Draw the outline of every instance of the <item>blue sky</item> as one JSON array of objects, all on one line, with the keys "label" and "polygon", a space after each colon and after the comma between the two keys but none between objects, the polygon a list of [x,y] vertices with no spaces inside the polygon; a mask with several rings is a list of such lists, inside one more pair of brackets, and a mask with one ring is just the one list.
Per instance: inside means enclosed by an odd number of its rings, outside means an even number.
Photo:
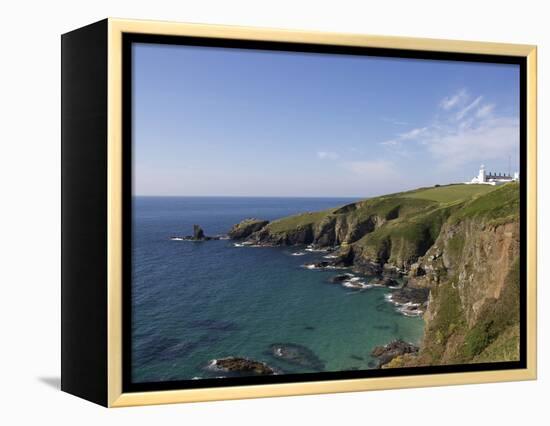
[{"label": "blue sky", "polygon": [[371,196],[429,185],[464,181],[476,175],[481,163],[490,171],[507,172],[510,158],[512,172],[519,168],[519,66],[509,65],[401,59],[145,44],[135,44],[133,48],[134,93],[133,98],[134,195],[260,196]]}]

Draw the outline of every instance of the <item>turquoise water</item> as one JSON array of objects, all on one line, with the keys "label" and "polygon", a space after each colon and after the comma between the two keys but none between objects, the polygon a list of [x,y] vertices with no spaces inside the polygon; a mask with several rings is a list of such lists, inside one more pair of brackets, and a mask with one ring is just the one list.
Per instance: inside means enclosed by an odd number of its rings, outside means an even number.
[{"label": "turquoise water", "polygon": [[[205,368],[211,359],[232,356],[242,356],[265,362],[281,373],[293,373],[374,368],[376,362],[369,354],[373,347],[400,338],[413,343],[419,343],[423,329],[423,319],[402,316],[384,297],[389,290],[381,288],[354,290],[329,282],[331,277],[344,271],[310,270],[303,268],[303,264],[320,259],[324,253],[310,253],[300,256],[291,255],[300,248],[235,247],[231,240],[196,242],[169,240],[172,235],[190,235],[194,223],[201,224],[207,236],[225,233],[234,224],[246,217],[273,219],[291,214],[337,206],[355,201],[351,199],[279,198],[135,197],[134,202],[134,229],[132,303],[132,381],[137,382],[166,381],[213,377],[214,373]],[[295,365],[273,357],[270,350],[272,344],[296,344],[311,350],[320,361],[314,367]]]}]

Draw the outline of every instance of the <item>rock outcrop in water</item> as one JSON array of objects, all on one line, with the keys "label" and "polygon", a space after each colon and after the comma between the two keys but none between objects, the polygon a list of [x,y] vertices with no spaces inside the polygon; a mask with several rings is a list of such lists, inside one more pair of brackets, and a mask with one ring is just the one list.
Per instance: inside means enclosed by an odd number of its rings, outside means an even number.
[{"label": "rock outcrop in water", "polygon": [[202,241],[219,240],[224,238],[224,236],[206,236],[203,229],[200,225],[194,224],[193,227],[193,235],[189,235],[180,237],[176,236],[171,237],[172,240],[189,241]]},{"label": "rock outcrop in water", "polygon": [[330,278],[330,282],[335,283],[341,283],[349,280],[354,277],[352,274],[344,273],[346,274],[341,274],[334,276]]},{"label": "rock outcrop in water", "polygon": [[240,373],[246,375],[270,375],[275,374],[275,371],[265,363],[242,357],[228,357],[226,358],[216,359],[211,361],[208,366],[209,369],[232,373]]},{"label": "rock outcrop in water", "polygon": [[381,368],[390,363],[394,358],[407,354],[417,354],[419,349],[418,347],[402,340],[396,340],[384,346],[377,346],[372,350],[371,355],[378,359],[378,367]]},{"label": "rock outcrop in water", "polygon": [[406,366],[518,360],[519,354],[519,183],[509,183],[498,187],[479,185],[447,185],[373,198],[333,209],[290,216],[267,223],[244,238],[246,243],[256,246],[278,246],[311,245],[317,248],[338,248],[331,259],[310,263],[310,269],[330,269],[336,267],[346,267],[354,272],[382,276],[388,287],[399,287],[389,278],[404,277],[403,287],[393,290],[390,301],[405,315],[423,315],[425,330],[420,350],[396,355],[386,366]]},{"label": "rock outcrop in water", "polygon": [[193,235],[192,239],[195,240],[204,240],[205,238],[204,232],[202,228],[198,225],[197,224],[193,225]]}]

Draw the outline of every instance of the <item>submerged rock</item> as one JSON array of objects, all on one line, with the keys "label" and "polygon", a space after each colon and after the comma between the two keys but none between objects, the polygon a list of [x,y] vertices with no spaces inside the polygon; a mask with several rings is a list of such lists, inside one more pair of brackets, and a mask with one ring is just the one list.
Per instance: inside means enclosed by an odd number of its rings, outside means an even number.
[{"label": "submerged rock", "polygon": [[386,364],[387,364],[397,357],[406,354],[417,354],[419,350],[417,346],[399,339],[394,341],[393,341],[386,345],[382,346],[378,346],[373,349],[371,353],[372,356],[378,358],[378,367],[380,368]]},{"label": "submerged rock", "polygon": [[275,371],[265,363],[258,361],[242,357],[228,357],[224,358],[211,360],[208,365],[208,368],[225,372],[237,373],[241,373],[249,375],[271,375],[275,373]]},{"label": "submerged rock", "polygon": [[237,224],[233,225],[231,229],[229,230],[228,235],[231,239],[236,239],[238,240],[248,238],[252,234],[260,230],[270,222],[270,221],[253,218],[247,218]]},{"label": "submerged rock", "polygon": [[146,363],[158,361],[172,360],[186,355],[194,350],[199,346],[198,342],[182,340],[170,337],[156,335],[152,335],[144,339],[143,343],[136,348],[135,358],[141,363]]},{"label": "submerged rock", "polygon": [[325,367],[324,362],[317,357],[313,351],[306,347],[301,345],[290,343],[278,343],[270,345],[270,353],[276,358],[287,362],[291,364],[296,365],[318,371],[322,371]]},{"label": "submerged rock", "polygon": [[330,278],[330,282],[335,283],[341,283],[345,281],[347,281],[354,277],[354,275],[345,273],[347,274],[341,274],[334,276]]},{"label": "submerged rock", "polygon": [[344,267],[338,266],[333,263],[335,262],[325,261],[319,261],[317,262],[309,263],[302,265],[304,268],[309,269],[327,269],[331,270],[332,269],[345,269]]}]

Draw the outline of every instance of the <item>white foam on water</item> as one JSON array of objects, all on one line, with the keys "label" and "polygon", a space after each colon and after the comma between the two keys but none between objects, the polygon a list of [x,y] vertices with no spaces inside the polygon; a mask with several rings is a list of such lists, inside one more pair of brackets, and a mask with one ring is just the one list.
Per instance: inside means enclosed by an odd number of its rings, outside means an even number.
[{"label": "white foam on water", "polygon": [[313,270],[314,269],[322,269],[313,264],[305,264],[301,266],[304,267],[304,268]]},{"label": "white foam on water", "polygon": [[364,281],[360,281],[360,278],[356,277],[355,277],[350,280],[344,281],[342,282],[342,286],[349,288],[358,289],[366,289],[371,288]]}]

